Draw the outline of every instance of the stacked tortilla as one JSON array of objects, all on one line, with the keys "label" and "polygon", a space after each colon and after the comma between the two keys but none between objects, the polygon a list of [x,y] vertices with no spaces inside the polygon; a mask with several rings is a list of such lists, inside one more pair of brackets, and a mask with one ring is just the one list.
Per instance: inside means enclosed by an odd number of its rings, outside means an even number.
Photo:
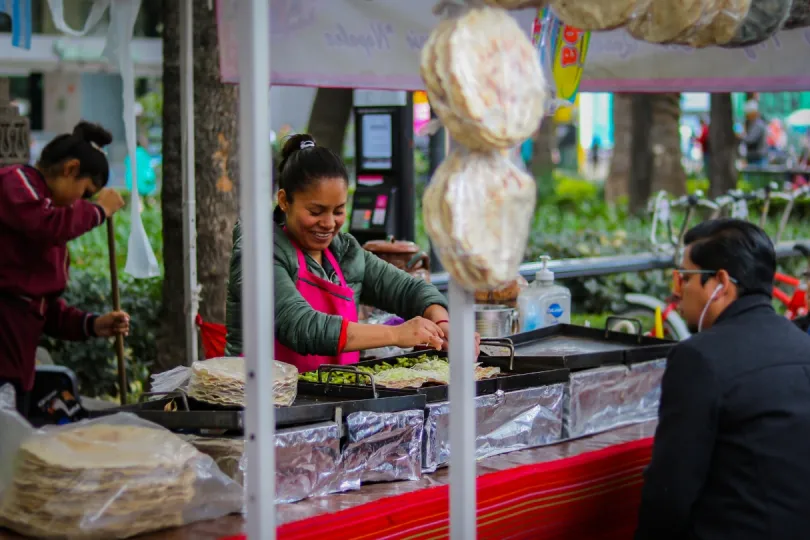
[{"label": "stacked tortilla", "polygon": [[[246,369],[244,358],[240,357],[221,357],[193,363],[188,390],[188,395],[196,400],[217,405],[243,407],[245,403],[245,391]],[[273,391],[275,405],[290,406],[294,400],[297,390],[297,369],[291,365],[276,361],[274,362]]]},{"label": "stacked tortilla", "polygon": [[45,538],[125,538],[150,531],[183,525],[183,512],[195,496],[196,462],[201,455],[194,447],[168,431],[131,425],[115,425],[95,423],[38,435],[25,442],[17,452],[13,478],[0,503],[0,523],[22,534]]},{"label": "stacked tortilla", "polygon": [[536,199],[536,186],[533,178],[505,156],[499,154],[471,153],[461,150],[453,150],[437,169],[423,196],[423,216],[425,225],[443,266],[458,284],[470,291],[493,290],[511,281],[518,272],[528,240]]}]

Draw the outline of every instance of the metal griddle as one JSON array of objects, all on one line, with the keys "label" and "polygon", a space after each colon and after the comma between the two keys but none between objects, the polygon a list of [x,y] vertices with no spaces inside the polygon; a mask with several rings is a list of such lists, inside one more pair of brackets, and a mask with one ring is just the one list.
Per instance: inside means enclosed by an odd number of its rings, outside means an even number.
[{"label": "metal griddle", "polygon": [[[299,388],[313,388],[327,395],[334,395],[355,388],[371,387],[378,396],[415,395],[423,395],[429,403],[443,402],[448,400],[449,386],[435,383],[428,383],[417,389],[389,389],[375,385],[372,377],[350,365],[342,366],[323,365],[319,370],[319,380],[327,380],[325,383],[299,381]],[[504,368],[502,358],[491,358],[483,356],[477,360],[487,367],[501,367],[502,372],[493,378],[476,381],[476,396],[493,394],[499,391],[511,391],[548,385],[568,381],[570,371],[564,367],[546,366],[532,370],[522,370],[518,372],[508,371],[509,361]],[[386,362],[394,365],[399,358],[417,358],[425,354],[447,359],[447,352],[421,350],[406,354],[360,362],[357,366],[373,367]],[[343,372],[358,375],[361,381],[364,377],[369,384],[334,384],[329,381],[328,372]],[[482,340],[482,343],[501,342],[502,340]]]},{"label": "metal griddle", "polygon": [[[511,371],[520,372],[552,367],[579,370],[596,368],[604,365],[631,364],[657,359],[665,357],[677,342],[645,336],[641,334],[641,323],[635,320],[616,317],[609,317],[607,327],[612,320],[630,320],[638,329],[637,334],[630,334],[566,324],[559,324],[536,330],[515,335],[510,338],[502,340],[505,344],[482,344],[482,351],[489,355],[489,361],[508,369],[511,363]],[[514,346],[514,359],[507,357],[508,343]]]},{"label": "metal griddle", "polygon": [[[276,427],[281,428],[330,421],[343,421],[349,414],[362,411],[371,412],[394,412],[423,409],[426,403],[424,395],[400,394],[381,397],[375,397],[373,390],[367,387],[350,387],[343,390],[339,395],[319,393],[317,388],[308,394],[299,392],[294,403],[290,407],[275,406]],[[173,431],[195,432],[205,430],[243,432],[243,408],[219,406],[195,400],[180,390],[166,394],[158,394],[164,397],[127,406],[93,412],[92,416],[97,417],[122,412],[130,412]],[[176,407],[174,411],[164,410],[173,402]]]}]

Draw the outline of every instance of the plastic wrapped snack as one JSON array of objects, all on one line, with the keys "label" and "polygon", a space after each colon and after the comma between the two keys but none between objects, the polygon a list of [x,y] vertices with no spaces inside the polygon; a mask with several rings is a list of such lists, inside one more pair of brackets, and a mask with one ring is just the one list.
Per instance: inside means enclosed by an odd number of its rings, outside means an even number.
[{"label": "plastic wrapped snack", "polygon": [[749,11],[730,41],[722,46],[733,48],[740,48],[758,44],[768,39],[782,28],[790,16],[793,3],[792,0],[752,0]]},{"label": "plastic wrapped snack", "polygon": [[[217,405],[230,406],[244,406],[244,389],[246,377],[245,361],[243,357],[221,357],[193,363],[191,368],[181,367],[153,376],[152,392],[171,392],[178,389],[185,389],[188,395],[196,400]],[[295,366],[274,360],[273,381],[273,393],[275,405],[288,406],[294,402],[297,392],[298,371]]]},{"label": "plastic wrapped snack", "polygon": [[547,89],[537,51],[513,17],[501,9],[482,7],[467,10],[460,16],[442,21],[432,33],[422,50],[420,67],[430,101],[437,115],[454,140],[469,148],[483,151],[512,148],[533,135],[545,113]]},{"label": "plastic wrapped snack", "polygon": [[536,186],[533,178],[521,169],[507,156],[499,152],[479,153],[459,149],[451,152],[438,168],[426,190],[423,199],[423,217],[425,225],[443,266],[458,284],[471,292],[497,288],[514,279],[523,258],[536,199]]},{"label": "plastic wrapped snack", "polygon": [[652,0],[646,4],[646,9],[637,11],[636,16],[628,22],[627,29],[630,34],[637,39],[653,43],[667,43],[685,40],[710,24],[719,11],[719,5],[723,0]]},{"label": "plastic wrapped snack", "polygon": [[784,25],[784,29],[803,28],[810,26],[810,0],[793,0],[792,8],[791,8],[789,16]]},{"label": "plastic wrapped snack", "polygon": [[[120,413],[97,420],[79,422],[68,426],[37,431],[29,426],[25,434],[10,437],[4,432],[1,455],[14,456],[11,473],[0,486],[0,524],[21,534],[44,538],[95,539],[125,538],[201,520],[213,519],[242,510],[242,488],[218,469],[213,460],[171,432],[130,414]],[[14,420],[9,411],[0,411],[0,426]]]},{"label": "plastic wrapped snack", "polygon": [[614,29],[625,25],[637,15],[645,11],[651,0],[550,0],[550,5],[555,15],[566,24],[579,29],[597,31]]},{"label": "plastic wrapped snack", "polygon": [[731,41],[748,13],[752,0],[721,0],[717,14],[711,22],[687,36],[676,41],[683,44],[698,48],[714,45],[724,45]]}]

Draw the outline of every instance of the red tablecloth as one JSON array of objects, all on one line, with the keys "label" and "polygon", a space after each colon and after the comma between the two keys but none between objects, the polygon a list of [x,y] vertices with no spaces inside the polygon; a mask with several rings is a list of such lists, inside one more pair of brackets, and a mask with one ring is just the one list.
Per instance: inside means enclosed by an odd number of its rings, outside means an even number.
[{"label": "red tablecloth", "polygon": [[[478,539],[631,540],[635,528],[642,483],[642,471],[651,458],[652,438],[647,438],[572,457],[483,475],[478,477]],[[448,486],[441,486],[383,499],[353,508],[283,525],[278,530],[279,540],[323,540],[325,533],[329,540],[410,540],[447,538],[449,529],[448,506]]]}]

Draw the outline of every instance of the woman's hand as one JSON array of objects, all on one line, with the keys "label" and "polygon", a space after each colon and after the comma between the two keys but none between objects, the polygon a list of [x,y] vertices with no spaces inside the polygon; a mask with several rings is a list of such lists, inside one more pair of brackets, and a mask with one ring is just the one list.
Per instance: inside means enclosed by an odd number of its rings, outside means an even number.
[{"label": "woman's hand", "polygon": [[125,202],[119,192],[111,188],[102,188],[97,194],[95,198],[96,204],[102,208],[108,218],[113,215],[124,206]]},{"label": "woman's hand", "polygon": [[118,335],[122,335],[126,336],[129,334],[130,320],[128,313],[120,311],[103,314],[95,319],[94,326],[95,334],[99,337],[110,337]]},{"label": "woman's hand", "polygon": [[[444,336],[442,347],[443,350],[448,350],[449,342],[449,335],[450,331],[448,322],[443,322],[439,324],[439,328],[443,330]],[[474,358],[476,362],[480,354],[480,336],[477,331],[474,335],[475,342],[474,353]]]},{"label": "woman's hand", "polygon": [[394,328],[395,345],[401,348],[410,348],[424,345],[439,350],[442,348],[445,335],[442,329],[432,321],[422,317],[416,317]]}]

